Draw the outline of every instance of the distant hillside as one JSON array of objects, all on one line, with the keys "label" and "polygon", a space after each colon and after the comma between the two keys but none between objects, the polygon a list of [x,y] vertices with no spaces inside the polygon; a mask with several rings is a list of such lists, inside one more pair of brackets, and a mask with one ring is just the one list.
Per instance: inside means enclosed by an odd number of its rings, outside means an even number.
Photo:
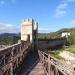
[{"label": "distant hillside", "polygon": [[20,38],[20,34],[10,33],[2,33],[4,34],[0,34],[0,45],[11,45],[17,43]]},{"label": "distant hillside", "polygon": [[55,33],[58,33],[59,35],[60,36],[62,32],[67,31],[65,32],[70,32],[70,36],[68,38],[69,43],[71,44],[75,44],[75,28],[63,28],[59,30]]},{"label": "distant hillside", "polygon": [[59,30],[56,32],[60,34],[62,32],[67,31],[65,32],[75,33],[75,28],[63,28]]},{"label": "distant hillside", "polygon": [[[41,39],[39,38],[44,39],[49,39],[60,38],[61,37],[61,33],[65,31],[72,33],[71,34],[70,38],[69,36],[69,40],[71,43],[75,43],[75,28],[63,28],[55,32],[45,33],[38,33],[38,38]],[[20,38],[21,40],[21,33],[16,34],[14,33],[2,33],[4,34],[0,34],[0,44],[4,44],[8,45],[9,44],[13,44],[17,43]]]},{"label": "distant hillside", "polygon": [[75,43],[75,28],[63,28],[55,32],[45,33],[40,33],[38,34],[38,38],[45,39],[58,38],[62,37],[61,36],[61,33],[67,31],[65,32],[70,32],[71,36],[70,35],[69,40],[71,43]]}]

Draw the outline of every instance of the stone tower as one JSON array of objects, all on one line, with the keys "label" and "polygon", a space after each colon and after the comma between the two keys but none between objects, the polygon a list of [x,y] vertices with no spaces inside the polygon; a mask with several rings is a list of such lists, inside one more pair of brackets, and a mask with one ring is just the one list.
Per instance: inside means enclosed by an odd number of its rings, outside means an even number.
[{"label": "stone tower", "polygon": [[21,24],[21,40],[26,41],[30,41],[32,43],[33,47],[36,45],[37,45],[37,41],[38,33],[37,35],[38,31],[38,23],[36,22],[32,19],[25,19],[27,20],[23,20]]}]

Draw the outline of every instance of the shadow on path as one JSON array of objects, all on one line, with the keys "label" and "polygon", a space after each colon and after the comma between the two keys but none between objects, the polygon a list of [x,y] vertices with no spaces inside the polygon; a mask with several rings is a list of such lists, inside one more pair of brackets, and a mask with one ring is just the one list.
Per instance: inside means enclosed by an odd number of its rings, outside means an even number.
[{"label": "shadow on path", "polygon": [[25,59],[22,65],[20,73],[17,75],[28,75],[37,64],[39,62],[39,58],[37,54],[33,52],[30,52],[26,58]]}]

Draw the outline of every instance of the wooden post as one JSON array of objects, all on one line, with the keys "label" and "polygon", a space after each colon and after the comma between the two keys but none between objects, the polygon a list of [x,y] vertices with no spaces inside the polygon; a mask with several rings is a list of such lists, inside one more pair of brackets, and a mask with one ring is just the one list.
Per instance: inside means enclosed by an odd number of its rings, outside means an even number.
[{"label": "wooden post", "polygon": [[44,65],[44,51],[43,53],[43,60],[42,61]]},{"label": "wooden post", "polygon": [[5,66],[5,55],[3,56],[4,64]]},{"label": "wooden post", "polygon": [[14,64],[10,63],[11,68],[10,69],[10,75],[13,75],[13,65]]},{"label": "wooden post", "polygon": [[20,53],[22,57],[22,55],[21,44],[20,45]]},{"label": "wooden post", "polygon": [[11,58],[10,67],[11,65],[10,70],[10,75],[13,75],[13,52],[14,48],[13,46],[11,53]]},{"label": "wooden post", "polygon": [[48,75],[50,75],[50,66],[51,68],[50,64],[51,66],[50,61],[50,56],[48,54]]},{"label": "wooden post", "polygon": [[2,73],[4,73],[2,69],[0,69],[0,75],[5,75]]},{"label": "wooden post", "polygon": [[58,70],[55,66],[55,75],[58,75]]},{"label": "wooden post", "polygon": [[75,69],[74,67],[73,74],[74,75],[75,75]]},{"label": "wooden post", "polygon": [[16,64],[18,68],[19,65],[18,56],[16,62],[18,63]]}]

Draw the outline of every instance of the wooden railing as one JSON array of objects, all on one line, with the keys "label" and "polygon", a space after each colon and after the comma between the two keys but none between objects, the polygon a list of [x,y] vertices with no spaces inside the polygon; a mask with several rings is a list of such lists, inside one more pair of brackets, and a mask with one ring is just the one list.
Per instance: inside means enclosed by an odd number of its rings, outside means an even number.
[{"label": "wooden railing", "polygon": [[31,46],[31,43],[30,42],[26,42],[22,41],[22,42],[15,44],[6,48],[0,50],[0,75],[17,75],[15,74],[14,73],[17,68],[19,68],[19,67],[22,63],[27,54],[30,50]]},{"label": "wooden railing", "polygon": [[51,56],[40,50],[38,51],[40,59],[40,60],[44,67],[44,69],[47,75],[75,75],[75,72],[73,68],[69,68],[69,66],[66,66],[68,65],[64,63],[59,60],[58,60],[55,58]]}]

